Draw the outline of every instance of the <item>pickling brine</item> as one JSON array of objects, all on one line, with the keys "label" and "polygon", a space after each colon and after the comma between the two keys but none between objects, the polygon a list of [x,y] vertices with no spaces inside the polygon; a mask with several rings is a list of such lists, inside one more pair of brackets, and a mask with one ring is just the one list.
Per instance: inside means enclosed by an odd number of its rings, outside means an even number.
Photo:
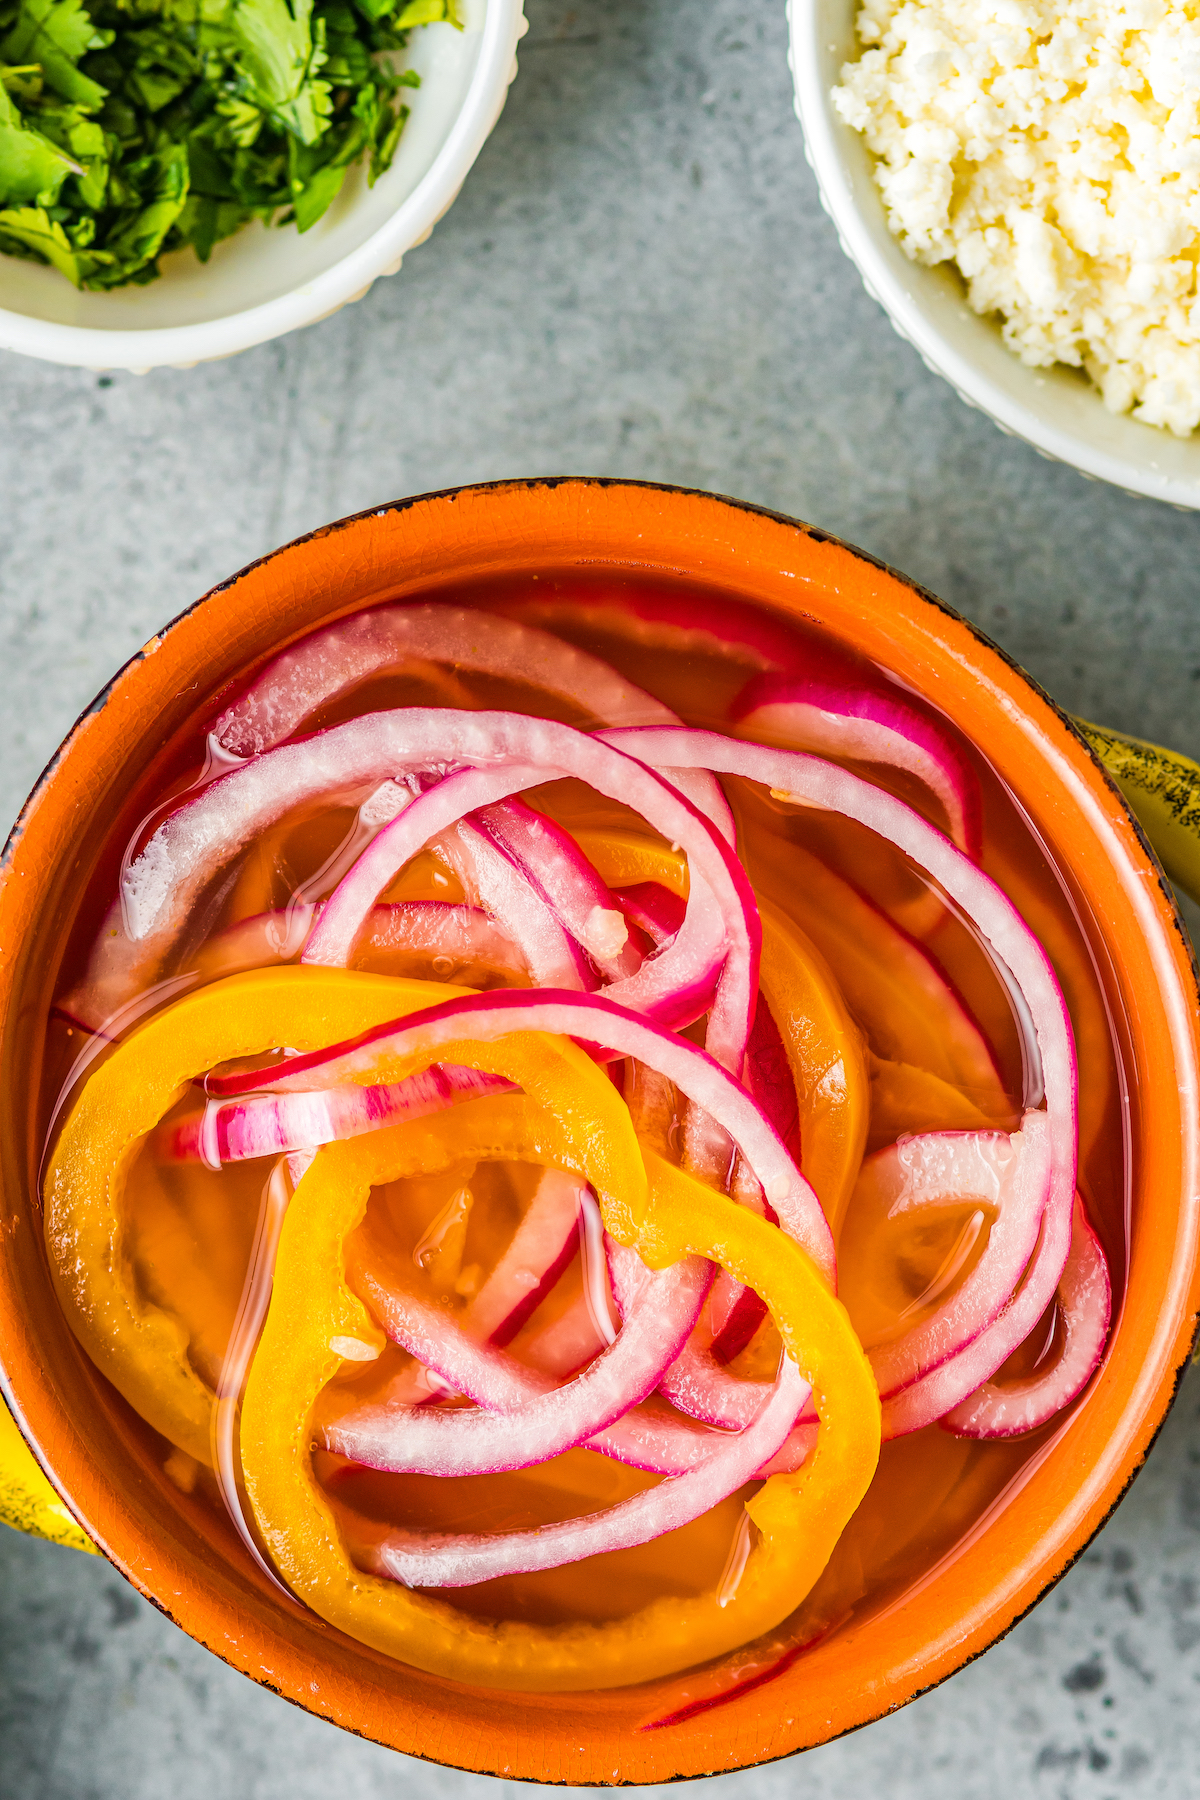
[{"label": "pickling brine", "polygon": [[663,1729],[776,1674],[845,1622],[898,1604],[1015,1493],[1100,1366],[1125,1263],[1121,1064],[1085,929],[1064,879],[987,764],[932,708],[825,636],[694,587],[546,574],[358,612],[298,641],[203,707],[139,782],[80,901],[46,1035],[43,1093],[46,1240],[62,1305],[88,1355],[160,1439],[167,1476],[208,1503],[208,1530],[236,1532],[261,1579],[372,1647],[428,1671],[503,1689],[623,1687],[689,1669],[684,1705],[645,1724]]}]

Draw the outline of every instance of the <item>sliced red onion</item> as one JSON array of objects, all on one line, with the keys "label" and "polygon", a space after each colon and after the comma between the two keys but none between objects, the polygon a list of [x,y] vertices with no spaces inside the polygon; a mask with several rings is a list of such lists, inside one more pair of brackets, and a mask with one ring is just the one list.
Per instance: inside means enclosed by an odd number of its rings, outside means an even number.
[{"label": "sliced red onion", "polygon": [[217,781],[162,825],[130,868],[124,897],[132,936],[117,930],[99,940],[87,984],[92,993],[143,986],[173,946],[197,897],[217,872],[262,829],[302,802],[376,789],[382,779],[466,765],[415,800],[379,833],[324,909],[304,955],[308,960],[344,964],[380,890],[416,847],[469,812],[558,776],[574,776],[640,811],[650,824],[687,853],[692,874],[691,897],[677,941],[619,985],[628,1004],[664,1009],[674,1022],[710,988],[714,968],[725,959],[710,1017],[710,1047],[732,1067],[739,1067],[757,990],[758,925],[756,905],[743,869],[721,834],[666,781],[601,741],[554,722],[506,714],[413,708],[399,713],[367,715],[304,741],[272,751]]},{"label": "sliced red onion", "polygon": [[204,1110],[161,1130],[155,1142],[159,1154],[172,1161],[197,1160],[218,1171],[224,1164],[317,1147],[441,1111],[460,1101],[511,1090],[513,1084],[499,1077],[465,1067],[435,1064],[400,1083],[379,1087],[344,1085],[321,1092],[252,1096],[230,1102],[211,1097]]},{"label": "sliced red onion", "polygon": [[832,1284],[835,1265],[832,1238],[818,1199],[749,1093],[704,1049],[613,1002],[605,993],[582,995],[559,991],[520,989],[457,997],[339,1045],[289,1058],[271,1068],[210,1080],[211,1090],[227,1096],[257,1087],[285,1093],[317,1090],[352,1082],[369,1083],[373,1070],[411,1056],[436,1060],[439,1045],[474,1041],[495,1041],[515,1031],[542,1031],[581,1039],[617,1056],[630,1056],[658,1071],[698,1107],[709,1113],[738,1147],[788,1233],[805,1249]]},{"label": "sliced red onion", "polygon": [[[559,1371],[530,1362],[530,1346],[521,1360],[473,1337],[440,1308],[411,1294],[400,1292],[375,1269],[358,1260],[351,1265],[353,1283],[387,1324],[391,1335],[432,1374],[439,1393],[457,1393],[490,1410],[512,1416],[524,1404],[559,1389]],[[719,1435],[647,1403],[632,1407],[591,1438],[586,1446],[621,1462],[654,1473],[678,1475],[701,1465],[722,1441]],[[322,1440],[332,1449],[342,1443],[338,1428],[352,1415],[356,1437],[376,1445],[388,1440],[402,1406],[412,1403],[416,1393],[403,1371],[390,1385],[384,1400],[347,1409],[342,1419],[326,1421]],[[577,1347],[571,1367],[562,1374],[574,1374],[577,1366]],[[596,1354],[604,1347],[592,1341]]]},{"label": "sliced red onion", "polygon": [[1043,1212],[1041,1239],[1023,1283],[999,1315],[951,1359],[889,1397],[883,1402],[883,1435],[886,1440],[915,1431],[942,1419],[991,1377],[1034,1330],[1054,1296],[1068,1256],[1072,1234],[1071,1210],[1064,1212],[1053,1197]]},{"label": "sliced red onion", "polygon": [[691,592],[679,596],[665,589],[622,595],[619,600],[581,590],[562,600],[533,597],[509,604],[506,610],[524,620],[535,620],[549,628],[577,623],[581,615],[646,648],[666,649],[678,655],[719,656],[723,661],[759,670],[803,671],[812,655],[811,640],[800,637],[790,624],[769,614],[760,606],[723,595],[718,599]]},{"label": "sliced red onion", "polygon": [[212,1459],[222,1500],[239,1537],[268,1581],[290,1599],[294,1598],[264,1557],[250,1529],[242,1503],[238,1480],[240,1461],[236,1446],[237,1416],[242,1392],[269,1304],[279,1241],[293,1190],[283,1158],[273,1168],[263,1192],[260,1214],[239,1306],[219,1374],[212,1416]]},{"label": "sliced red onion", "polygon": [[[553,908],[534,888],[520,864],[470,821],[461,818],[433,838],[433,849],[454,871],[468,896],[479,901],[488,915],[502,923],[522,953],[534,985],[589,990],[599,985],[587,960]],[[413,804],[418,819],[438,807],[434,798],[442,784],[435,785]],[[305,949],[304,961],[319,961],[323,930],[319,924]],[[353,877],[353,869],[347,872],[347,881]]]},{"label": "sliced red onion", "polygon": [[[616,1341],[570,1382],[502,1411],[369,1406],[350,1412],[324,1430],[326,1447],[355,1461],[386,1470],[450,1476],[502,1472],[537,1463],[587,1442],[651,1393],[693,1326],[711,1280],[711,1267],[692,1257],[652,1275]],[[428,1318],[409,1295],[383,1289],[366,1277],[367,1292],[388,1333],[428,1367],[438,1365],[438,1343],[421,1337]]]},{"label": "sliced red onion", "polygon": [[1007,1305],[1037,1245],[1039,1227],[1050,1192],[1052,1170],[1049,1120],[1044,1113],[1027,1111],[1018,1132],[939,1132],[907,1137],[866,1159],[860,1176],[854,1203],[889,1219],[935,1207],[979,1201],[995,1212],[986,1247],[972,1271],[932,1315],[896,1341],[868,1353],[881,1395],[886,1398],[944,1363],[979,1336]]},{"label": "sliced red onion", "polygon": [[949,820],[951,838],[976,862],[982,849],[982,810],[978,778],[949,731],[936,720],[906,700],[898,689],[851,681],[811,667],[803,675],[764,675],[751,680],[738,697],[730,713],[746,736],[782,739],[795,750],[886,764],[915,777],[933,794]]},{"label": "sliced red onion", "polygon": [[1070,1020],[1059,985],[1044,951],[1004,892],[945,837],[899,800],[835,765],[809,755],[730,740],[708,732],[659,728],[611,734],[644,761],[674,767],[696,764],[761,783],[786,799],[843,813],[893,843],[929,874],[972,924],[1008,984],[1023,996],[1023,1055],[1026,1071],[1026,1108],[1036,1108],[1043,1095],[1052,1176],[1042,1220],[1042,1244],[1018,1297],[963,1353],[908,1388],[885,1407],[885,1430],[907,1430],[943,1414],[988,1378],[1026,1336],[1054,1294],[1069,1249],[1076,1166],[1076,1061]]},{"label": "sliced red onion", "polygon": [[328,903],[304,953],[305,961],[330,965],[346,964],[374,901],[404,864],[435,835],[468,814],[555,776],[572,775],[641,812],[648,822],[688,853],[692,893],[680,931],[669,948],[612,986],[613,998],[675,1024],[690,1023],[707,992],[724,949],[725,960],[710,1011],[707,1043],[714,1054],[730,1068],[740,1069],[756,999],[759,932],[756,904],[741,864],[717,831],[678,793],[631,759],[608,762],[598,751],[599,741],[557,724],[509,715],[445,713],[437,713],[443,755],[472,762],[425,792],[379,834]]},{"label": "sliced red onion", "polygon": [[626,922],[612,895],[572,837],[557,824],[515,799],[482,810],[471,821],[519,866],[541,898],[608,980],[614,983],[637,973],[643,958],[630,940]]},{"label": "sliced red onion", "polygon": [[687,904],[669,889],[656,882],[644,882],[612,892],[626,917],[648,935],[656,948],[664,948],[672,943],[682,927]]},{"label": "sliced red onion", "polygon": [[500,1348],[511,1342],[550,1292],[573,1260],[579,1246],[579,1212],[583,1185],[577,1177],[552,1168],[542,1172],[535,1194],[510,1243],[462,1316],[461,1325],[469,1335]]},{"label": "sliced red onion", "polygon": [[[374,676],[401,672],[413,659],[439,663],[540,688],[574,705],[582,714],[607,725],[679,723],[668,707],[624,678],[608,664],[543,631],[493,614],[431,602],[416,604],[390,604],[354,614],[304,638],[277,656],[217,722],[209,744],[246,758],[276,748],[306,725],[324,706]],[[718,784],[706,774],[689,783],[689,799],[729,837],[733,821]]]},{"label": "sliced red onion", "polygon": [[277,656],[218,720],[212,735],[224,749],[244,757],[259,755],[293,736],[324,706],[374,676],[400,672],[414,660],[440,663],[541,688],[571,701],[583,715],[613,723],[674,723],[670,710],[623,678],[608,664],[542,631],[489,613],[436,603],[394,603],[355,613],[301,639]]},{"label": "sliced red onion", "polygon": [[[689,1343],[662,1377],[658,1391],[680,1412],[712,1428],[744,1430],[757,1415],[770,1392],[770,1384],[733,1377],[715,1363],[710,1353],[695,1351]],[[607,1238],[606,1243],[613,1293],[620,1314],[636,1305],[646,1277],[646,1268],[636,1253]],[[795,1453],[789,1466],[798,1467],[815,1442],[817,1412],[810,1403],[797,1417],[789,1441]]]},{"label": "sliced red onion", "polygon": [[[529,979],[528,964],[508,933],[480,908],[448,902],[428,900],[375,905],[360,949],[395,960],[397,973],[432,971],[433,975],[449,982],[457,980],[464,970],[480,969],[511,979]],[[279,945],[288,939],[288,921],[283,913],[268,912],[241,919],[214,936],[196,955],[201,978],[210,981],[282,960]],[[311,916],[320,917],[320,901]]]},{"label": "sliced red onion", "polygon": [[739,1490],[782,1445],[810,1390],[795,1364],[785,1355],[774,1391],[748,1429],[724,1441],[701,1467],[623,1501],[604,1512],[526,1531],[488,1534],[438,1534],[393,1530],[387,1534],[371,1561],[373,1569],[408,1586],[462,1587],[502,1576],[550,1568],[646,1542],[684,1526]]},{"label": "sliced red onion", "polygon": [[942,1426],[962,1437],[987,1439],[1012,1437],[1037,1429],[1079,1396],[1101,1362],[1111,1321],[1111,1284],[1106,1258],[1080,1199],[1076,1196],[1070,1248],[1058,1285],[1055,1303],[1064,1338],[1060,1353],[1045,1370],[1022,1382],[1004,1386],[989,1380],[943,1418]]},{"label": "sliced red onion", "polygon": [[541,1322],[534,1320],[522,1336],[519,1347],[521,1362],[561,1383],[575,1376],[605,1350],[612,1339],[600,1329],[597,1312],[592,1298],[582,1287],[566,1308]]}]

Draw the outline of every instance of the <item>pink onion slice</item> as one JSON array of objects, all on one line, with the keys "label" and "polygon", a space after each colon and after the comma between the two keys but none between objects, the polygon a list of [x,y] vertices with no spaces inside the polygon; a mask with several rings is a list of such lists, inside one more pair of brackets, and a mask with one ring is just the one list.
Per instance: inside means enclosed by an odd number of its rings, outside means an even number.
[{"label": "pink onion slice", "polygon": [[[318,798],[345,803],[375,792],[386,779],[439,773],[449,766],[492,766],[493,791],[472,790],[472,806],[490,803],[559,775],[579,776],[610,796],[636,805],[655,829],[684,848],[696,873],[684,929],[664,957],[651,959],[630,981],[630,1002],[651,1005],[702,981],[730,943],[718,1006],[731,1057],[752,1016],[757,964],[757,912],[743,870],[719,831],[666,781],[595,739],[554,722],[501,713],[467,713],[446,709],[408,709],[401,712],[372,714],[258,757],[210,785],[162,823],[129,868],[123,892],[124,926],[100,934],[83,988],[91,996],[118,995],[118,1003],[149,984],[183,932],[193,906],[217,874],[264,829],[296,807]],[[329,948],[331,913],[345,924],[347,883],[343,882],[315,932]],[[372,867],[377,844],[393,830],[387,826],[355,867]],[[366,906],[353,929],[365,924]],[[416,800],[399,817],[416,810]]]},{"label": "pink onion slice", "polygon": [[1111,1321],[1112,1295],[1107,1260],[1080,1199],[1076,1196],[1070,1248],[1057,1289],[1056,1306],[1064,1336],[1061,1351],[1048,1368],[1025,1381],[1005,1386],[989,1380],[941,1419],[943,1427],[964,1438],[1002,1438],[1020,1435],[1042,1426],[1081,1393],[1102,1360]]},{"label": "pink onion slice", "polygon": [[390,1530],[372,1560],[375,1570],[409,1586],[460,1587],[506,1575],[545,1569],[646,1542],[686,1525],[737,1491],[781,1447],[810,1391],[795,1364],[785,1356],[773,1391],[754,1422],[745,1431],[724,1441],[699,1468],[623,1501],[604,1512],[527,1531],[489,1534],[440,1534]]},{"label": "pink onion slice", "polygon": [[400,1083],[379,1087],[344,1085],[324,1091],[255,1096],[229,1101],[211,1097],[202,1113],[188,1116],[158,1133],[156,1149],[171,1161],[199,1160],[216,1171],[224,1164],[317,1147],[444,1110],[460,1101],[513,1090],[511,1082],[471,1068],[435,1064]]},{"label": "pink onion slice", "polygon": [[[607,725],[678,723],[675,713],[606,664],[545,631],[489,613],[430,602],[418,604],[391,604],[356,613],[306,637],[277,656],[217,722],[210,741],[224,751],[248,758],[277,747],[306,725],[323,706],[373,676],[400,671],[415,658],[535,686],[571,703],[584,715]],[[717,783],[709,775],[692,776],[688,797],[728,838],[732,830],[731,816]]]},{"label": "pink onion slice", "polygon": [[896,1341],[869,1352],[881,1396],[886,1398],[944,1363],[979,1336],[1008,1303],[1037,1245],[1040,1222],[1050,1194],[1052,1168],[1049,1119],[1045,1113],[1027,1111],[1018,1132],[937,1132],[908,1137],[866,1159],[854,1200],[889,1218],[934,1207],[978,1201],[995,1212],[986,1247],[972,1271],[932,1315]]},{"label": "pink onion slice", "polygon": [[[368,1466],[394,1471],[450,1476],[507,1471],[543,1461],[587,1442],[651,1393],[693,1326],[711,1280],[711,1267],[697,1258],[689,1258],[653,1275],[616,1340],[572,1381],[504,1410],[365,1407],[348,1413],[324,1430],[327,1448]],[[409,1296],[371,1283],[367,1291],[389,1336],[400,1342],[427,1367],[438,1365],[438,1343],[422,1341],[421,1328],[427,1322]]]},{"label": "pink onion slice", "polygon": [[693,882],[682,928],[669,948],[614,985],[613,997],[679,1025],[693,1020],[723,951],[725,959],[710,1012],[707,1044],[727,1067],[740,1069],[754,1011],[760,936],[756,904],[742,866],[724,839],[681,795],[646,768],[594,739],[555,723],[502,714],[467,714],[448,711],[409,717],[414,737],[431,730],[428,720],[435,720],[442,757],[470,764],[428,789],[374,839],[327,905],[305,951],[304,961],[338,966],[349,961],[372,904],[403,865],[437,833],[472,812],[557,776],[577,776],[598,791],[637,809],[649,823],[687,852]]},{"label": "pink onion slice", "polygon": [[[672,768],[694,763],[763,784],[797,804],[823,807],[855,819],[897,846],[931,877],[970,921],[1010,989],[1021,994],[1025,1022],[1026,1106],[1031,1109],[1044,1097],[1051,1163],[1050,1191],[1045,1209],[1042,1250],[1021,1294],[1031,1291],[1030,1305],[1040,1299],[1026,1332],[1050,1301],[1066,1259],[1075,1186],[1077,1073],[1071,1024],[1059,984],[1040,944],[1002,890],[939,832],[899,800],[833,764],[803,753],[776,750],[699,731],[657,728],[607,734],[645,761]],[[1006,1341],[1008,1329],[1000,1330],[1006,1312],[971,1347],[973,1366]],[[1021,1338],[1016,1339],[946,1406],[955,1404],[996,1370]]]},{"label": "pink onion slice", "polygon": [[578,1178],[554,1168],[542,1172],[535,1194],[510,1243],[462,1316],[462,1328],[471,1336],[500,1348],[510,1343],[552,1289],[576,1255],[579,1244],[579,1213],[582,1184]]},{"label": "pink onion slice", "polygon": [[[389,1327],[389,1334],[433,1374],[440,1393],[459,1393],[480,1406],[512,1415],[524,1404],[559,1388],[559,1371],[531,1362],[528,1346],[521,1360],[470,1335],[457,1321],[432,1303],[397,1289],[374,1268],[357,1262],[352,1269],[354,1284]],[[590,1438],[587,1447],[648,1472],[677,1475],[701,1465],[722,1441],[719,1435],[652,1404],[641,1403]],[[354,1429],[375,1444],[386,1438],[402,1404],[410,1403],[415,1393],[404,1371],[390,1383],[385,1399],[352,1409]],[[325,1422],[322,1440],[330,1449],[340,1445],[339,1420]]]},{"label": "pink onion slice", "polygon": [[274,1587],[294,1599],[263,1555],[249,1527],[238,1484],[237,1417],[242,1392],[269,1303],[279,1241],[291,1196],[300,1174],[280,1158],[268,1178],[263,1193],[260,1212],[241,1298],[217,1382],[211,1434],[213,1464],[221,1497],[235,1529],[256,1564]]},{"label": "pink onion slice", "polygon": [[473,816],[472,823],[517,863],[544,902],[611,983],[636,974],[643,957],[630,941],[627,925],[610,891],[567,831],[518,800],[506,800]]},{"label": "pink onion slice", "polygon": [[[464,971],[485,972],[512,980],[528,979],[528,964],[507,932],[480,908],[443,901],[428,900],[378,904],[373,910],[360,949],[396,962],[396,973],[429,973],[448,982],[459,981]],[[217,934],[196,954],[200,977],[208,982],[284,959],[279,948],[288,938],[288,921],[282,913],[266,912],[241,919]],[[313,919],[320,916],[321,902],[313,910]]]},{"label": "pink onion slice", "polygon": [[612,892],[627,918],[647,935],[656,948],[668,947],[674,940],[682,926],[687,904],[669,889],[656,882],[645,882]]},{"label": "pink onion slice", "polygon": [[269,1069],[210,1080],[210,1089],[226,1096],[259,1087],[285,1093],[327,1088],[349,1082],[369,1083],[372,1071],[394,1058],[417,1054],[436,1061],[439,1046],[469,1039],[493,1042],[515,1031],[541,1031],[578,1038],[616,1056],[630,1056],[658,1071],[698,1107],[710,1114],[738,1147],[788,1233],[802,1245],[832,1285],[835,1265],[832,1237],[817,1196],[748,1092],[704,1049],[613,1002],[605,993],[581,995],[563,991],[513,989],[452,999],[328,1049],[289,1058]]},{"label": "pink onion slice", "polygon": [[730,710],[741,731],[754,738],[782,739],[795,750],[890,765],[918,779],[936,799],[949,821],[951,838],[976,862],[982,849],[982,811],[978,778],[948,730],[935,719],[906,700],[898,689],[850,681],[811,667],[804,675],[766,675],[750,680]]},{"label": "pink onion slice", "polygon": [[540,1322],[535,1317],[514,1350],[524,1364],[560,1382],[575,1376],[603,1352],[612,1340],[608,1332],[601,1329],[595,1306],[582,1287],[564,1310]]},{"label": "pink onion slice", "polygon": [[[586,959],[552,907],[534,888],[520,864],[497,845],[471,821],[460,819],[434,838],[433,849],[455,871],[466,894],[480,902],[490,918],[502,923],[521,951],[535,985],[589,990],[599,985]],[[413,806],[417,818],[436,805],[432,787]],[[320,952],[312,947],[321,942],[320,924],[305,949],[303,961],[318,960]]]},{"label": "pink onion slice", "polygon": [[718,656],[723,660],[752,669],[802,673],[811,655],[811,640],[802,637],[787,623],[768,614],[762,607],[723,595],[718,599],[692,592],[679,596],[667,589],[623,595],[619,600],[581,588],[564,599],[545,599],[535,593],[504,607],[509,614],[552,630],[561,625],[577,624],[582,615],[629,641],[651,649],[665,649],[680,655]]},{"label": "pink onion slice", "polygon": [[675,718],[663,704],[630,683],[607,664],[545,632],[489,613],[434,602],[418,604],[392,603],[353,614],[303,638],[276,657],[218,720],[212,735],[227,750],[246,758],[274,748],[303,727],[321,708],[373,676],[400,671],[412,660],[434,662],[536,686],[572,702],[583,715],[611,723],[674,723]]},{"label": "pink onion slice", "polygon": [[[770,1393],[770,1384],[735,1378],[715,1364],[710,1354],[694,1350],[689,1343],[662,1377],[658,1390],[680,1412],[713,1428],[744,1430],[756,1416]],[[614,1297],[621,1314],[637,1303],[647,1272],[636,1253],[607,1238],[606,1245]],[[814,1445],[818,1418],[811,1402],[798,1415],[789,1438],[775,1465],[779,1468],[797,1468]]]}]

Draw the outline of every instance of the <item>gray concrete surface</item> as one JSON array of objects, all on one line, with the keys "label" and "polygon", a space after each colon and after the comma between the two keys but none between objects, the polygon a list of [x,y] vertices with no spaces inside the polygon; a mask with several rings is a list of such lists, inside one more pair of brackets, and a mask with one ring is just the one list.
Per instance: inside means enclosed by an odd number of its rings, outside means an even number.
[{"label": "gray concrete surface", "polygon": [[[323,325],[225,365],[113,379],[0,358],[0,811],[8,820],[77,711],[128,653],[208,585],[274,544],[336,516],[399,495],[485,477],[562,472],[621,474],[711,487],[815,521],[885,557],[976,619],[1070,708],[1195,751],[1200,735],[1200,521],[1087,483],[1000,435],[927,372],[863,292],[820,208],[791,113],[780,0],[529,0],[532,28],[506,113],[453,211],[398,276]],[[1118,1795],[1200,1797],[1200,1377],[1192,1377],[1133,1493],[1081,1564],[1007,1640],[941,1690],[852,1738],[763,1772],[723,1778],[725,1799],[1115,1800]],[[483,1781],[408,1762],[307,1718],[228,1671],[141,1603],[106,1566],[0,1531],[0,1792],[9,1800],[322,1800],[329,1794],[477,1800]]]}]

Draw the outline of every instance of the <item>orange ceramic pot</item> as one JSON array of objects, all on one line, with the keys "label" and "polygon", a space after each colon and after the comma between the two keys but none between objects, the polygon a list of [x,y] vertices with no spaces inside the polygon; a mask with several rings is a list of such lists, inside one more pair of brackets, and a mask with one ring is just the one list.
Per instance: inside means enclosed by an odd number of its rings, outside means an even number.
[{"label": "orange ceramic pot", "polygon": [[[566,1783],[652,1782],[740,1768],[820,1743],[897,1707],[978,1655],[1035,1602],[1092,1537],[1139,1468],[1169,1405],[1192,1342],[1198,1301],[1198,1008],[1192,954],[1161,872],[1116,791],[1070,723],[1016,667],[953,612],[857,551],[790,520],[702,494],[623,483],[565,480],[480,487],[402,502],[342,522],[267,557],[203,598],[132,660],[76,726],[29,801],[5,853],[0,900],[2,1242],[0,1356],[12,1404],[54,1484],[114,1564],[185,1630],[235,1667],[314,1713],[399,1750],[469,1770]],[[667,1731],[640,1729],[686,1693],[686,1677],[645,1689],[589,1695],[514,1695],[475,1690],[404,1668],[346,1638],[269,1590],[233,1536],[214,1536],[211,1517],[164,1479],[160,1446],[93,1368],[69,1331],[52,1292],[40,1228],[34,1119],[39,1032],[66,919],[98,842],[150,754],[193,713],[198,700],[267,652],[339,614],[379,600],[495,576],[604,567],[661,574],[817,622],[932,699],[985,753],[1057,860],[1082,919],[1128,1077],[1128,1272],[1106,1363],[1083,1403],[1014,1490],[896,1607],[832,1634],[776,1680]]]}]

